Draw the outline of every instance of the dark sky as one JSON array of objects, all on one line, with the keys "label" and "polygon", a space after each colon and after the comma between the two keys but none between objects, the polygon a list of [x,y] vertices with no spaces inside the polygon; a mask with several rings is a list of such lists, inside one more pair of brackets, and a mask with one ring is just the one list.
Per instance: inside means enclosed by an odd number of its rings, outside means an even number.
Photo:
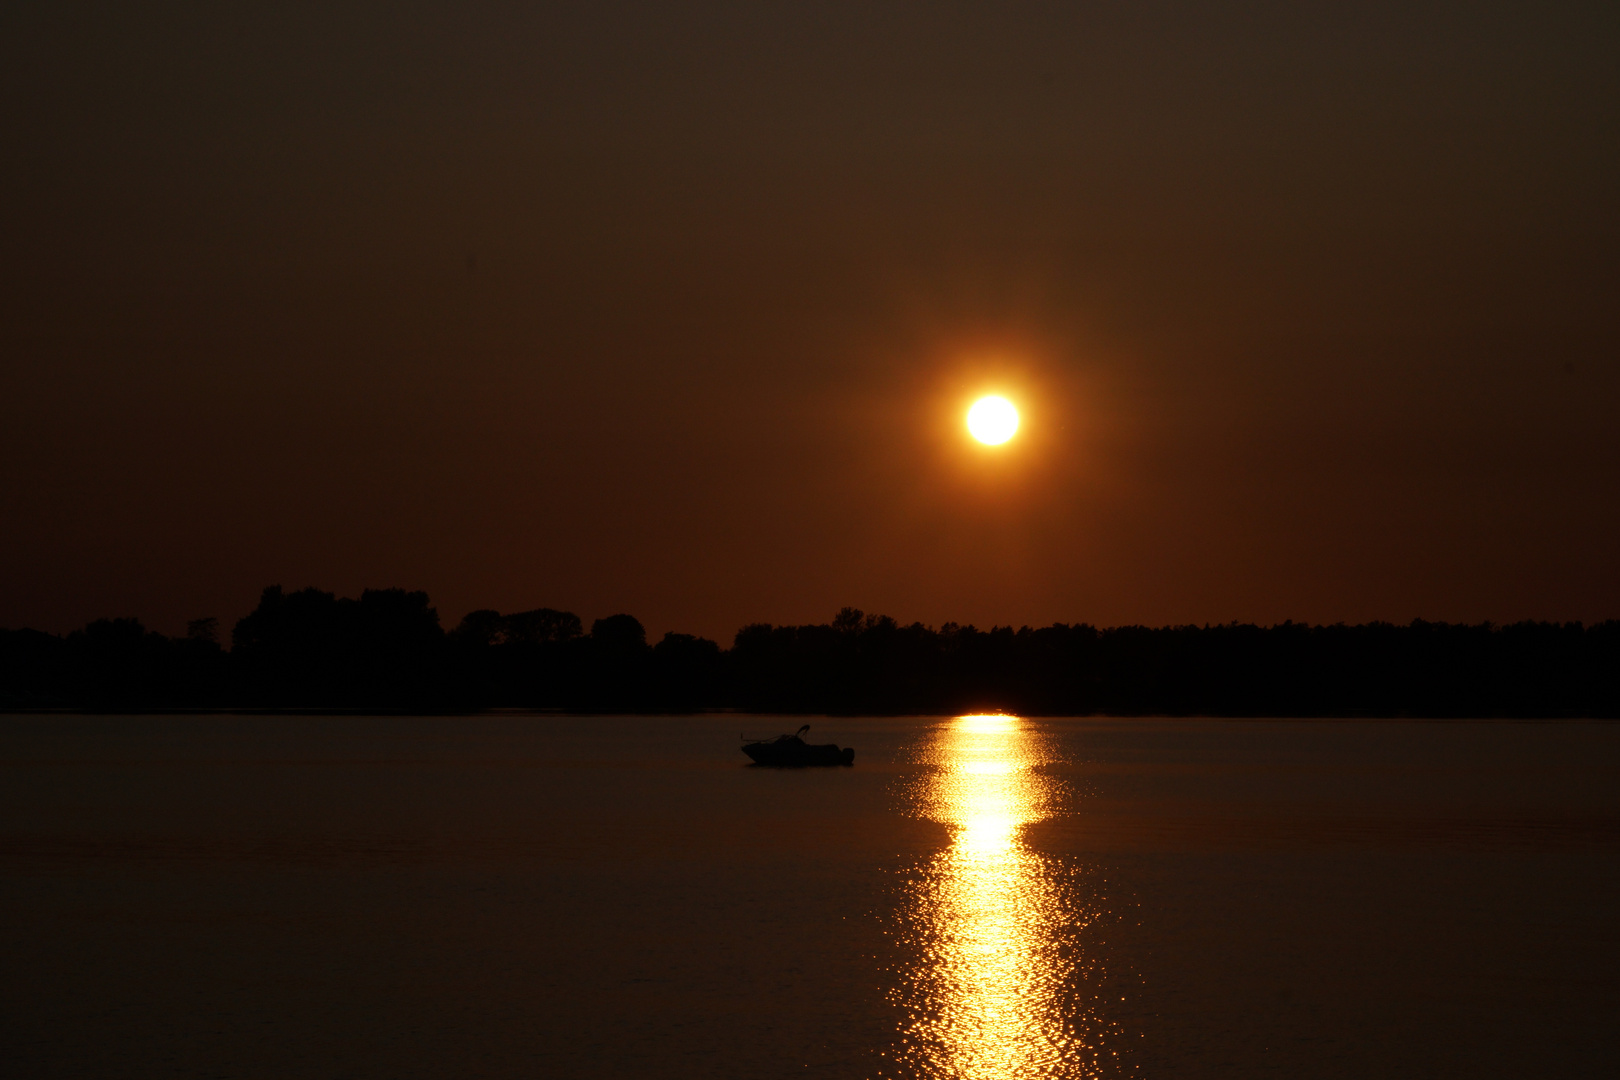
[{"label": "dark sky", "polygon": [[[934,623],[1597,619],[1620,614],[1620,5],[1594,3],[592,3],[12,3],[0,11],[0,625],[66,630],[99,615],[133,614],[173,632],[189,617],[243,615],[263,585],[426,588],[449,623],[469,609],[552,606],[729,638],[742,622],[824,621],[844,603]],[[999,455],[966,444],[961,412],[979,390],[1004,390],[1024,407],[1025,432]]]}]

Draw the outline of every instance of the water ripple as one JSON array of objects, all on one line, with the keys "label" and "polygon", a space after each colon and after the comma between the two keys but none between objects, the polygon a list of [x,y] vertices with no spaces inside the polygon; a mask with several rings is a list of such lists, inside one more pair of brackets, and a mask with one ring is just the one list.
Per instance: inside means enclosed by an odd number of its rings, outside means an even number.
[{"label": "water ripple", "polygon": [[1063,811],[1069,792],[1039,767],[1052,759],[1047,741],[1026,721],[1012,716],[963,716],[942,725],[920,754],[927,769],[903,791],[908,812],[942,823],[950,830],[950,846],[902,872],[899,888],[897,943],[905,959],[896,964],[890,1000],[902,1013],[901,1029],[880,1075],[961,1080],[1112,1076],[1127,1070],[1117,1051],[1123,1034],[1103,1009],[1101,964],[1087,949],[1087,932],[1106,911],[1094,870],[1033,849],[1025,840],[1024,827]]}]

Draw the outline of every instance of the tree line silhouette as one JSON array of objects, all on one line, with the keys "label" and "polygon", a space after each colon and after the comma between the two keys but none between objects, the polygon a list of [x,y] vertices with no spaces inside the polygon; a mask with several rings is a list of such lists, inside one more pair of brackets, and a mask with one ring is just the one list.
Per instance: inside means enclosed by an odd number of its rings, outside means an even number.
[{"label": "tree line silhouette", "polygon": [[34,630],[0,630],[0,708],[112,711],[187,709],[467,711],[504,707],[592,712],[738,710],[792,713],[943,714],[992,709],[1046,715],[1382,716],[1620,717],[1620,621],[1581,623],[1308,625],[1304,624],[1097,628],[1082,624],[1032,628],[905,625],[845,607],[830,623],[798,626],[749,625],[738,631],[729,650],[700,637],[672,632],[650,645],[641,622],[623,613],[594,621],[590,628],[564,610],[474,611],[447,633],[426,593],[382,588],[349,599],[311,588],[293,592],[270,586],[253,612],[236,623],[225,648],[215,619],[194,620],[184,637],[165,637],[131,618],[103,619],[62,637]]}]

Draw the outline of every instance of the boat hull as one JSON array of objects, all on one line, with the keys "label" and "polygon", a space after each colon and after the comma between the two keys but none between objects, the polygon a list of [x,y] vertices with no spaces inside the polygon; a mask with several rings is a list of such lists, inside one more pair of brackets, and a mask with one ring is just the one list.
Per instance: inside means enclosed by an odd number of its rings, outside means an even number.
[{"label": "boat hull", "polygon": [[854,748],[839,748],[836,744],[814,745],[776,741],[748,744],[741,748],[757,765],[778,767],[840,766],[853,764]]}]

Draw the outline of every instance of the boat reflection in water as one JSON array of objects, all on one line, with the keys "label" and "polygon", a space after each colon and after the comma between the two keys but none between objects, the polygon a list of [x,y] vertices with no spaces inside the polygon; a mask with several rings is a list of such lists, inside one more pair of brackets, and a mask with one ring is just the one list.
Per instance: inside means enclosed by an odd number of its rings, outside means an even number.
[{"label": "boat reflection in water", "polygon": [[1065,792],[1060,782],[1044,773],[1044,739],[1023,719],[1002,715],[961,716],[942,725],[923,755],[930,768],[907,793],[908,810],[949,826],[951,845],[907,874],[901,901],[899,944],[904,954],[892,998],[904,1014],[900,1040],[887,1057],[896,1075],[982,1080],[1039,1077],[1099,1077],[1119,1072],[1118,1034],[1097,1009],[1099,969],[1085,954],[1083,934],[1100,912],[1093,879],[1082,868],[1033,850],[1024,840],[1025,827],[1060,810]]}]

